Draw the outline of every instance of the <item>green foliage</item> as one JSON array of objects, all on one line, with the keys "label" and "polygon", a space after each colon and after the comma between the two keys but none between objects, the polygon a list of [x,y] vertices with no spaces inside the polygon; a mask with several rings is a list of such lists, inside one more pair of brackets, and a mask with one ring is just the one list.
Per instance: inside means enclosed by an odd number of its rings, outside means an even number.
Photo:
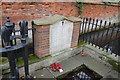
[{"label": "green foliage", "polygon": [[[33,54],[30,54],[28,57],[28,61],[33,61],[38,59],[40,59]],[[22,65],[24,62],[23,58],[19,58],[18,60],[19,61],[15,63],[18,65]]]},{"label": "green foliage", "polygon": [[120,74],[120,63],[117,62],[113,60],[109,60],[107,61],[111,66],[112,64],[113,69],[119,72]]},{"label": "green foliage", "polygon": [[31,54],[30,56],[29,54],[28,60],[31,60],[29,61],[34,60],[40,59],[34,54]]},{"label": "green foliage", "polygon": [[79,8],[78,13],[81,14],[82,14],[83,10],[83,2],[77,2],[77,5],[75,5]]},{"label": "green foliage", "polygon": [[[48,58],[50,55],[45,56],[40,58],[35,55],[36,54],[32,54],[28,56],[28,57],[29,64],[31,64],[39,62],[44,60]],[[18,60],[19,61],[15,63],[18,65],[23,66],[24,61],[23,58],[19,58]]]},{"label": "green foliage", "polygon": [[8,59],[4,57],[1,57],[0,60],[0,65],[2,65],[8,63]]},{"label": "green foliage", "polygon": [[[48,58],[50,55],[43,57],[40,58],[38,57],[34,54],[30,54],[28,57],[29,64],[33,64],[34,63],[39,62]],[[8,59],[4,57],[1,57],[0,61],[0,65],[2,65],[8,63]],[[19,60],[16,62],[17,65],[22,67],[24,63],[24,61],[22,57],[17,59]]]},{"label": "green foliage", "polygon": [[24,62],[22,58],[18,58],[18,62],[15,63],[18,65],[23,64],[23,62]]},{"label": "green foliage", "polygon": [[82,45],[86,44],[88,42],[83,41],[79,41],[77,46],[78,48]]},{"label": "green foliage", "polygon": [[107,2],[104,1],[105,6],[106,5],[111,4],[118,4],[119,6],[120,2],[113,2],[105,1]]}]

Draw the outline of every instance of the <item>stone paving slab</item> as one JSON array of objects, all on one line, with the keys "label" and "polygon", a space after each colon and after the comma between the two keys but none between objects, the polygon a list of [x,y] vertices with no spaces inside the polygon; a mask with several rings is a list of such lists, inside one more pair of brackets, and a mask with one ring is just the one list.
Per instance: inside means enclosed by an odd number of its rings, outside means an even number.
[{"label": "stone paving slab", "polygon": [[56,77],[58,77],[58,76],[70,71],[71,71],[77,67],[82,66],[80,65],[84,64],[85,60],[89,61],[88,60],[88,58],[91,56],[88,56],[84,57],[80,55],[76,55],[76,56],[70,58],[64,61],[60,62],[60,63],[63,67],[64,72],[60,73],[61,72],[54,72],[52,71],[48,68],[52,74]]},{"label": "stone paving slab", "polygon": [[54,72],[49,69],[52,74],[56,77],[67,72],[71,71],[77,67],[82,66],[80,65],[84,64],[90,69],[94,71],[102,76],[106,76],[109,75],[113,77],[114,78],[118,78],[118,72],[115,72],[117,71],[110,69],[112,68],[103,63],[98,60],[95,59],[89,56],[84,57],[86,56],[81,56],[80,54],[78,55],[77,55],[66,60],[59,63],[63,65],[64,72],[60,73],[61,72]]},{"label": "stone paving slab", "polygon": [[113,78],[118,78],[118,71],[117,73],[114,69],[113,71],[112,68],[103,63],[98,60],[97,60],[94,58],[90,56],[82,56],[83,55],[79,54],[77,55],[76,55],[61,62],[60,63],[63,67],[64,72],[59,73],[61,72],[55,72],[49,69],[51,68],[47,67],[46,69],[36,71],[34,74],[36,77],[43,78],[52,78],[57,77],[61,75],[70,71],[71,71],[77,67],[82,66],[80,65],[85,64],[89,69],[93,70],[97,73],[104,77],[104,78],[108,78],[106,77],[111,76]]},{"label": "stone paving slab", "polygon": [[40,78],[45,79],[48,78],[46,79],[56,80],[52,78],[54,78],[54,77],[49,71],[47,68],[42,68],[44,69],[34,71],[34,72],[30,74],[36,78]]},{"label": "stone paving slab", "polygon": [[[81,55],[78,55],[74,57],[79,60],[79,62],[82,58],[84,64],[90,69],[94,71],[102,76],[105,76],[110,75],[114,78],[118,78],[118,72],[116,72],[116,71],[111,69],[111,67],[105,64],[100,61],[89,56],[87,57],[82,57]],[[77,57],[78,57],[79,58],[77,58]]]}]

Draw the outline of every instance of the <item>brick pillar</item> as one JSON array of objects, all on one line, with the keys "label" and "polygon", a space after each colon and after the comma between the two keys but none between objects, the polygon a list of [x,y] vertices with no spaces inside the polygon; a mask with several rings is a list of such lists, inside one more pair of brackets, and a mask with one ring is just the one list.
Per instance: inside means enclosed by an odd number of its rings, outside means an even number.
[{"label": "brick pillar", "polygon": [[76,46],[77,46],[79,35],[80,23],[81,22],[74,22],[73,25],[73,33],[72,37],[71,48],[75,47]]},{"label": "brick pillar", "polygon": [[34,33],[34,47],[35,53],[38,57],[42,57],[48,55],[49,51],[49,33],[50,25],[41,25],[43,26],[39,25],[34,25],[34,28],[36,28],[36,31]]}]

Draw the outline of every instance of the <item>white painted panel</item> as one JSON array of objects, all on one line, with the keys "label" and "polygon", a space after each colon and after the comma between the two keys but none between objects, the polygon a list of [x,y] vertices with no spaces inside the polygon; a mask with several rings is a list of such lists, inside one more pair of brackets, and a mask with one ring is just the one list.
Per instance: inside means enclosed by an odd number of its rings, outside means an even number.
[{"label": "white painted panel", "polygon": [[52,25],[50,25],[50,53],[54,53],[62,50],[70,47],[71,45],[72,36],[73,28],[73,23],[69,21],[65,20],[64,19],[64,23],[62,25],[62,21],[60,21]]}]

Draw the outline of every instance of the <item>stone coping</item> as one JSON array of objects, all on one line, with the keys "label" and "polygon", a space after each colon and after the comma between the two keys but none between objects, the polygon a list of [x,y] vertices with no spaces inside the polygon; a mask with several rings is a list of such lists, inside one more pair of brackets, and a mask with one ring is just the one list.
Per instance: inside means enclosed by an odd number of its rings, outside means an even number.
[{"label": "stone coping", "polygon": [[60,15],[55,15],[48,18],[44,19],[37,19],[33,20],[35,25],[50,25],[62,20],[68,20],[72,22],[78,22],[83,20],[77,17],[67,17]]}]

